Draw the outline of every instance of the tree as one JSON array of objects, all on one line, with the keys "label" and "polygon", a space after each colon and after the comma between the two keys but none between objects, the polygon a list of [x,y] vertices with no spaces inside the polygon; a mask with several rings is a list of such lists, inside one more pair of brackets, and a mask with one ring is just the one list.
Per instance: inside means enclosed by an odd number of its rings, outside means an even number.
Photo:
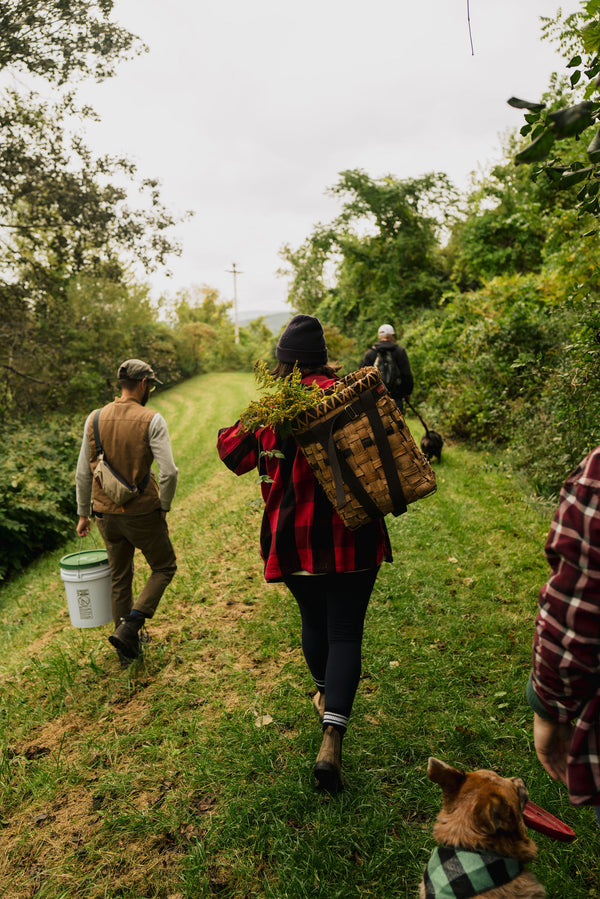
[{"label": "tree", "polygon": [[[92,111],[78,109],[73,94],[60,89],[70,79],[86,77],[101,79],[113,75],[116,63],[144,50],[140,40],[110,21],[114,0],[6,0],[0,11],[0,70],[43,76],[53,87],[54,99],[43,99],[35,91],[4,89],[0,94],[0,418],[17,409],[44,409],[73,395],[67,345],[73,334],[74,296],[83,283],[101,285],[100,292],[129,294],[131,269],[136,264],[151,272],[180,248],[171,235],[175,219],[161,203],[157,180],[137,178],[136,167],[127,159],[106,156],[95,158],[74,128]],[[112,329],[108,320],[102,332],[86,332],[91,342],[80,358],[90,359],[93,374],[100,335]],[[139,206],[131,205],[128,196],[131,185],[136,189]],[[96,376],[82,377],[83,397]],[[92,290],[85,290],[86,301],[93,306],[97,300]],[[115,354],[125,341],[113,342]],[[113,306],[105,314],[116,314]]]},{"label": "tree", "polygon": [[[555,245],[557,240],[569,240],[573,227],[565,228],[564,212],[573,208],[577,202],[575,189],[557,192],[544,178],[532,180],[527,169],[513,164],[516,148],[524,142],[513,134],[507,138],[502,149],[503,160],[491,168],[490,172],[473,178],[471,189],[467,194],[461,218],[453,225],[448,243],[444,251],[455,284],[462,290],[477,289],[492,278],[502,275],[523,274],[540,271],[545,259],[549,238]],[[562,232],[555,228],[556,221],[561,221]]]},{"label": "tree", "polygon": [[141,181],[139,193],[148,197],[144,210],[130,207],[126,189],[115,182],[133,178],[136,169],[126,160],[107,157],[94,158],[79,137],[66,130],[72,101],[53,103],[39,101],[36,95],[21,96],[15,92],[7,92],[0,114],[0,365],[4,376],[0,392],[5,408],[16,406],[37,386],[56,383],[55,375],[64,356],[64,328],[73,312],[68,299],[70,285],[82,276],[104,283],[126,284],[129,267],[140,261],[147,270],[164,263],[168,253],[178,252],[178,245],[167,236],[175,221],[161,204],[155,181]]},{"label": "tree", "polygon": [[4,0],[0,6],[0,70],[10,68],[16,71],[25,71],[61,85],[75,77],[91,77],[100,80],[114,75],[116,63],[139,53],[146,49],[139,38],[109,20],[114,6],[113,0]]},{"label": "tree", "polygon": [[[530,143],[515,156],[516,164],[533,164],[532,177],[537,178],[543,173],[557,190],[578,186],[579,207],[582,212],[600,216],[600,86],[600,0],[585,0],[580,11],[563,19],[560,11],[554,20],[545,19],[545,36],[557,41],[568,61],[567,69],[571,71],[565,93],[565,101],[557,108],[548,107],[546,102],[531,102],[514,96],[508,103],[515,108],[525,110],[525,124],[521,129],[521,134],[530,138]],[[589,134],[593,128],[597,129],[590,140]]]},{"label": "tree", "polygon": [[385,319],[394,321],[415,308],[430,306],[439,298],[446,284],[440,252],[439,235],[441,227],[451,219],[458,197],[445,174],[430,174],[418,179],[399,180],[390,175],[380,179],[373,179],[360,169],[342,171],[339,182],[328,192],[342,200],[342,210],[339,216],[327,226],[319,225],[299,249],[294,251],[287,245],[280,253],[289,266],[282,272],[292,277],[288,298],[293,307],[303,312],[318,315],[348,335],[362,338],[363,333],[372,331],[375,322]]}]

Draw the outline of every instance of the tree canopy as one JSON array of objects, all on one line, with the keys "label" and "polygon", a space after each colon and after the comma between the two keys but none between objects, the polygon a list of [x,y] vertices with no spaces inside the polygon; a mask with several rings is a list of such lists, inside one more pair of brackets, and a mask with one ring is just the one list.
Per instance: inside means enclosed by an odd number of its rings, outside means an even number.
[{"label": "tree canopy", "polygon": [[533,178],[544,175],[557,191],[578,186],[578,202],[581,212],[600,216],[600,0],[584,0],[581,10],[563,18],[560,9],[555,18],[545,20],[546,36],[558,43],[567,61],[568,80],[564,80],[560,102],[549,104],[545,98],[536,102],[514,97],[508,101],[511,106],[525,111],[525,122],[520,133],[531,141],[515,155],[516,164],[531,164]]},{"label": "tree canopy", "polygon": [[[0,90],[0,420],[8,411],[44,408],[53,400],[60,404],[73,396],[74,385],[69,341],[79,348],[80,358],[101,357],[97,331],[94,345],[83,350],[81,337],[88,332],[85,323],[95,319],[107,296],[132,299],[131,271],[137,266],[148,272],[164,264],[180,247],[172,235],[177,220],[163,205],[157,180],[138,176],[135,165],[128,159],[107,155],[96,157],[82,139],[82,124],[92,111],[78,108],[75,95],[64,88],[66,80],[86,77],[105,78],[114,74],[116,63],[144,50],[140,40],[111,21],[113,0],[41,0],[8,0],[0,10],[0,69],[14,73],[25,71],[49,81],[43,97],[37,91],[17,86]],[[77,383],[90,389],[95,380],[82,371]],[[137,197],[137,206],[129,201],[133,188]],[[82,310],[81,297],[90,305]],[[144,314],[148,316],[148,303],[143,304]]]},{"label": "tree canopy", "polygon": [[432,305],[440,296],[446,284],[439,244],[439,231],[453,214],[457,195],[447,176],[437,173],[414,179],[400,180],[390,175],[375,180],[360,169],[342,171],[338,182],[328,191],[341,201],[341,212],[330,224],[317,226],[310,237],[296,250],[284,245],[280,253],[288,268],[281,272],[291,277],[289,299],[295,310],[320,316],[347,334],[363,339],[362,335],[372,331],[377,321],[402,319],[409,310]]},{"label": "tree canopy", "polygon": [[114,5],[113,0],[4,0],[0,6],[0,70],[25,71],[61,85],[76,77],[91,77],[100,80],[114,75],[116,64],[144,50],[144,45],[137,37],[110,20]]}]

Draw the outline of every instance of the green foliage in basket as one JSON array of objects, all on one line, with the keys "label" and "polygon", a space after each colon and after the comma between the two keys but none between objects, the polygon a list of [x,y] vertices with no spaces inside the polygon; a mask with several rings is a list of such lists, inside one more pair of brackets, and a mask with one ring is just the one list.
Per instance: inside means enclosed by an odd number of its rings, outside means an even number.
[{"label": "green foliage in basket", "polygon": [[305,385],[301,383],[302,375],[296,364],[290,375],[284,378],[275,378],[265,362],[258,361],[253,369],[261,396],[258,400],[251,401],[240,417],[241,426],[245,431],[252,432],[261,427],[269,427],[273,429],[277,426],[285,433],[289,431],[291,423],[299,414],[313,407],[323,400],[324,391],[316,385]]}]

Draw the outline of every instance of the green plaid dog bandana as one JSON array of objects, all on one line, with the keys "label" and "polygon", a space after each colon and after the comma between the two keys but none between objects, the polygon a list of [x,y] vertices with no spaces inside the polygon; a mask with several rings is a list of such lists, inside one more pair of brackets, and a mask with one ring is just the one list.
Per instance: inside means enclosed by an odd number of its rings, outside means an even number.
[{"label": "green plaid dog bandana", "polygon": [[517,860],[487,851],[471,851],[442,846],[435,849],[427,866],[424,877],[426,899],[469,899],[493,888],[508,884],[522,872],[523,866]]}]

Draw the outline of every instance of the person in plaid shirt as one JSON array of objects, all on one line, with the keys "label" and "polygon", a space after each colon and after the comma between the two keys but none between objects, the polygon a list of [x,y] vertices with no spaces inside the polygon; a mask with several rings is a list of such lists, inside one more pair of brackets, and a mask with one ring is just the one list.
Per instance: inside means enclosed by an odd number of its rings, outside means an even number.
[{"label": "person in plaid shirt", "polygon": [[[243,432],[239,422],[219,431],[217,446],[220,458],[238,476],[257,468],[268,478],[260,483],[265,506],[260,535],[260,547],[266,582],[284,582],[297,601],[301,616],[303,653],[317,689],[313,701],[322,722],[323,741],[313,769],[318,788],[336,792],[342,789],[341,762],[341,745],[348,723],[361,672],[361,650],[365,615],[380,564],[393,559],[384,520],[370,522],[354,532],[346,528],[316,479],[306,459],[291,434],[284,437],[268,428],[261,428],[253,433]],[[315,384],[324,389],[332,385],[338,376],[327,364],[327,348],[321,324],[316,317],[296,314],[281,336],[276,349],[278,365],[274,373],[276,377],[288,377],[296,363],[301,370],[303,384]]]},{"label": "person in plaid shirt", "polygon": [[534,712],[534,743],[539,760],[552,777],[567,784],[571,801],[575,805],[593,805],[600,824],[600,447],[596,447],[580,464],[564,483],[545,549],[552,573],[540,593],[533,649],[533,667],[527,687],[527,699]]}]

